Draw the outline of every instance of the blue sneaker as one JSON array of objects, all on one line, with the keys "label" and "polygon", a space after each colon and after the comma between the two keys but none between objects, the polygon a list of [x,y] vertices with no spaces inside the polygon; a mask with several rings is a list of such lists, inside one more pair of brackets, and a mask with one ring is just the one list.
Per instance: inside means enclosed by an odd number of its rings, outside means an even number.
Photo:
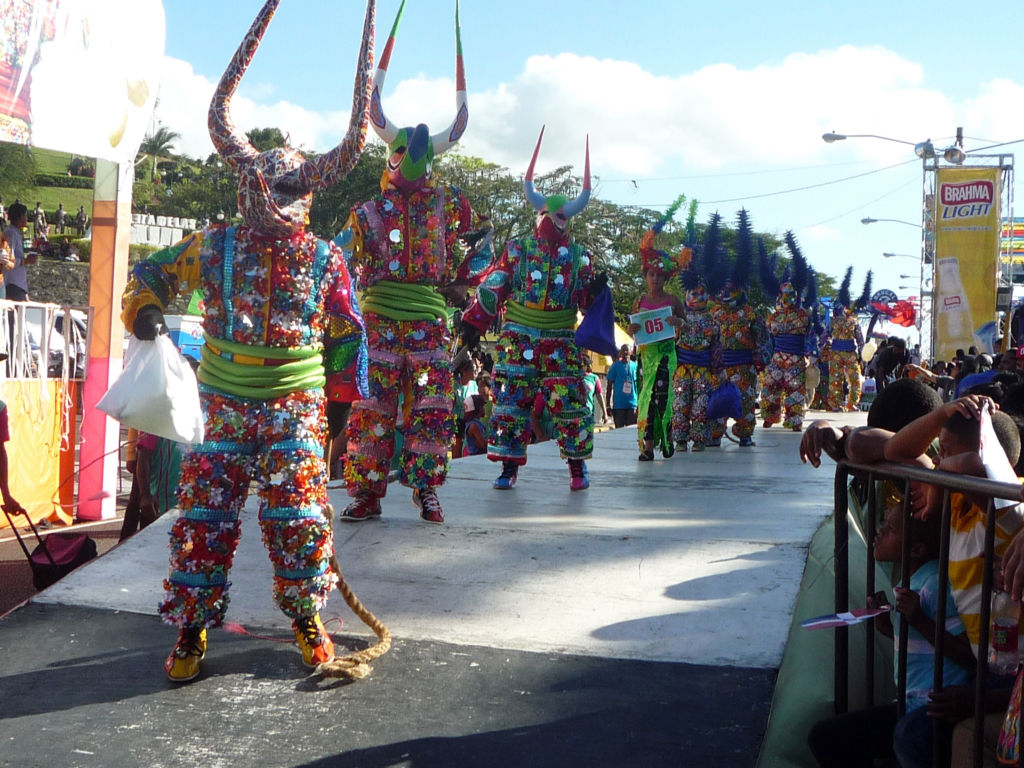
[{"label": "blue sneaker", "polygon": [[570,480],[570,491],[586,490],[589,486],[589,476],[584,459],[571,459],[568,461],[571,479]]},{"label": "blue sneaker", "polygon": [[739,442],[739,447],[754,447],[755,443],[752,438],[748,436],[749,437],[742,437]]},{"label": "blue sneaker", "polygon": [[501,475],[493,482],[493,489],[506,490],[511,489],[516,483],[519,465],[512,462],[506,462],[503,462],[503,469]]}]

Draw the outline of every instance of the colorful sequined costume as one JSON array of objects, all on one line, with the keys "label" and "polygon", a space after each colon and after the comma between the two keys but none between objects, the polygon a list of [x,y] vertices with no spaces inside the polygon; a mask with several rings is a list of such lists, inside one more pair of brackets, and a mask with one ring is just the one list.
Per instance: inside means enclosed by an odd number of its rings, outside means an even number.
[{"label": "colorful sequined costume", "polygon": [[509,241],[505,254],[481,286],[462,320],[484,332],[503,306],[505,313],[496,347],[496,360],[493,375],[497,400],[492,415],[487,454],[492,461],[510,461],[524,466],[531,437],[530,411],[538,393],[554,418],[555,434],[563,458],[589,459],[593,450],[593,432],[582,384],[584,351],[575,345],[574,334],[577,308],[586,303],[586,287],[593,275],[589,254],[564,236],[555,240],[537,236]]},{"label": "colorful sequined costume", "polygon": [[[864,344],[863,335],[857,319],[857,309],[867,305],[870,297],[871,275],[869,271],[862,297],[855,303],[851,303],[849,290],[853,267],[848,267],[834,305],[829,330],[831,339],[829,363],[829,401],[832,408],[839,411],[845,410],[858,411],[862,388],[862,381],[860,361],[860,351]],[[848,389],[848,400],[844,410],[844,381]]]},{"label": "colorful sequined costume", "polygon": [[722,351],[719,325],[709,306],[709,284],[714,282],[713,260],[717,259],[720,242],[720,217],[715,213],[706,229],[704,241],[696,250],[695,256],[679,276],[685,290],[684,304],[685,310],[676,334],[677,367],[673,373],[672,438],[679,450],[686,450],[688,442],[693,441],[693,451],[702,451],[711,439],[712,423],[706,416],[709,397],[722,372]]},{"label": "colorful sequined costume", "polygon": [[688,290],[685,305],[687,309],[678,330],[676,351],[678,364],[673,376],[672,425],[672,439],[680,449],[692,439],[694,450],[702,450],[711,438],[711,422],[706,419],[708,400],[722,370],[722,352],[720,340],[720,327],[707,307],[707,293],[702,290]]},{"label": "colorful sequined costume", "polygon": [[[349,224],[354,234],[352,266],[364,289],[362,305],[366,320],[369,357],[369,397],[354,403],[347,430],[349,448],[345,474],[350,496],[367,489],[380,498],[386,494],[388,472],[394,452],[394,434],[400,392],[409,387],[411,417],[403,427],[404,441],[399,477],[402,484],[412,488],[437,487],[445,482],[452,431],[453,378],[449,350],[451,343],[445,299],[434,287],[459,283],[470,285],[478,282],[493,258],[488,246],[470,255],[460,264],[454,248],[457,237],[469,233],[474,216],[464,195],[454,188],[435,186],[431,181],[409,196],[396,189],[384,189],[378,197],[353,211]],[[396,230],[402,235],[394,239],[389,235]]]},{"label": "colorful sequined costume", "polygon": [[228,605],[229,574],[240,531],[239,517],[252,482],[258,483],[260,527],[274,568],[273,597],[283,612],[296,620],[315,616],[337,578],[328,565],[334,549],[326,503],[324,454],[324,385],[342,371],[331,368],[332,362],[351,366],[358,356],[349,333],[348,349],[332,349],[329,328],[356,329],[355,348],[362,342],[362,320],[352,306],[350,279],[341,250],[305,231],[312,192],[343,178],[355,165],[365,141],[373,35],[373,2],[368,5],[350,128],[341,145],[309,162],[289,147],[258,153],[231,122],[227,107],[278,3],[266,3],[222,78],[210,109],[210,134],[220,155],[240,173],[239,209],[246,223],[241,226],[214,226],[192,235],[134,266],[123,300],[125,325],[139,334],[145,318],[158,318],[178,293],[201,289],[205,303],[203,325],[205,338],[199,367],[200,397],[206,423],[205,441],[183,459],[179,492],[181,515],[171,529],[171,563],[160,613],[168,623],[193,629],[221,625]]},{"label": "colorful sequined costume", "polygon": [[829,361],[829,402],[838,410],[843,410],[842,404],[844,400],[843,383],[847,383],[848,391],[847,410],[854,411],[859,409],[862,386],[862,379],[860,367],[859,349],[863,344],[863,336],[855,315],[847,310],[843,310],[838,316],[834,315],[831,324],[831,353]]},{"label": "colorful sequined costume", "polygon": [[487,452],[489,460],[525,466],[532,433],[530,412],[539,394],[554,421],[554,433],[563,459],[580,460],[591,458],[593,450],[593,425],[583,384],[585,352],[573,340],[578,310],[590,306],[589,287],[594,277],[590,255],[579,245],[572,242],[564,230],[570,218],[582,210],[590,196],[589,146],[582,195],[570,201],[563,196],[544,197],[533,190],[533,173],[543,134],[543,129],[526,175],[527,197],[539,214],[533,235],[510,240],[500,261],[489,271],[462,319],[482,334],[504,309],[504,317],[496,347],[497,357],[493,372],[497,400],[492,413]]},{"label": "colorful sequined costume", "polygon": [[[460,40],[457,59],[457,114],[453,124],[433,137],[425,125],[399,129],[384,113],[380,97],[404,6],[403,2],[374,77],[371,105],[371,127],[388,144],[391,154],[377,197],[353,209],[347,226],[352,230],[352,266],[363,292],[361,305],[366,320],[369,357],[369,397],[354,403],[347,428],[348,452],[345,475],[349,495],[364,500],[368,494],[378,499],[386,494],[389,470],[395,450],[395,431],[400,393],[405,393],[410,416],[403,426],[404,440],[399,465],[400,483],[417,490],[434,489],[445,482],[453,433],[453,379],[449,349],[451,342],[444,292],[454,287],[477,285],[493,259],[489,235],[470,231],[479,225],[466,197],[455,188],[437,185],[430,176],[433,159],[456,144],[467,124],[468,112]],[[344,510],[349,519],[363,519],[365,513],[350,514],[363,506],[361,502]],[[464,258],[455,249],[460,239],[473,241]]]},{"label": "colorful sequined costume", "polygon": [[[732,432],[744,447],[750,446],[755,425],[755,410],[758,398],[758,373],[764,370],[769,360],[767,326],[760,314],[748,303],[747,294],[750,271],[753,264],[753,244],[751,227],[747,211],[741,210],[738,215],[736,258],[731,276],[713,304],[712,313],[720,328],[722,351],[722,362],[727,378],[740,389],[743,416],[732,425]],[[713,438],[721,427],[720,421],[713,430]]]},{"label": "colorful sequined costume", "polygon": [[765,372],[764,384],[766,392],[761,405],[762,415],[766,429],[778,422],[785,412],[784,427],[797,431],[801,430],[806,401],[806,377],[807,357],[817,353],[810,312],[802,306],[803,292],[808,283],[809,268],[798,247],[792,233],[786,233],[786,241],[793,259],[793,279],[789,275],[789,267],[780,282],[774,275],[774,265],[769,263],[762,245],[760,264],[762,288],[769,297],[777,297],[775,307],[768,321],[768,329],[772,337],[773,351],[770,363]]}]

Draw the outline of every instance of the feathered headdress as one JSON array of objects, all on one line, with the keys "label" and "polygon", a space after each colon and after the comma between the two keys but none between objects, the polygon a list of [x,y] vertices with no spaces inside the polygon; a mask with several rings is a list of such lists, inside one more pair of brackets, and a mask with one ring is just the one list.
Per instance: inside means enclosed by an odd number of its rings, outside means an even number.
[{"label": "feathered headdress", "polygon": [[873,273],[869,270],[866,277],[862,292],[854,304],[854,308],[859,311],[864,309],[869,305],[871,294]]},{"label": "feathered headdress", "polygon": [[836,303],[841,306],[846,307],[851,307],[850,287],[852,280],[853,266],[847,267],[847,269],[837,293]]},{"label": "feathered headdress", "polygon": [[799,301],[808,284],[809,272],[809,266],[800,248],[792,231],[787,231],[784,237],[785,243],[792,257],[792,284]]},{"label": "feathered headdress", "polygon": [[[656,237],[679,209],[686,200],[686,195],[680,195],[672,204],[665,213],[641,239],[640,250],[643,272],[653,269],[661,272],[668,276],[689,265],[692,255],[688,248],[684,248],[677,256],[673,256],[662,250],[656,248]],[[692,201],[691,208],[695,207],[697,201]]]},{"label": "feathered headdress", "polygon": [[711,217],[709,223],[704,232],[704,239],[701,245],[696,249],[690,266],[681,273],[682,284],[689,290],[703,281],[710,294],[717,294],[725,284],[728,275],[727,264],[722,252],[721,217],[716,211]]},{"label": "feathered headdress", "polygon": [[820,318],[818,298],[818,290],[816,274],[813,270],[811,270],[806,298],[804,302],[804,307],[810,311],[811,317],[812,328],[815,334],[821,334],[824,329]]},{"label": "feathered headdress", "polygon": [[758,254],[758,275],[762,290],[770,301],[775,302],[781,290],[781,282],[777,275],[777,255],[773,254],[769,256],[767,249],[763,240],[759,238],[757,242]]},{"label": "feathered headdress", "polygon": [[737,290],[745,291],[749,285],[751,268],[753,264],[754,252],[753,234],[748,212],[742,208],[738,213],[738,222],[736,238],[736,256],[730,277],[730,281]]}]

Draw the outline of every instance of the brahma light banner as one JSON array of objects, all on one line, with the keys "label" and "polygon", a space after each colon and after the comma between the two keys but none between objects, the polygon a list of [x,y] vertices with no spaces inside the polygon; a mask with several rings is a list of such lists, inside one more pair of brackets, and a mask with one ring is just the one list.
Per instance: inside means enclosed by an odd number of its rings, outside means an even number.
[{"label": "brahma light banner", "polygon": [[165,22],[162,0],[0,0],[0,141],[31,145],[120,162],[132,160],[148,128],[155,100],[164,48]]},{"label": "brahma light banner", "polygon": [[941,168],[936,170],[937,191],[935,216],[936,230],[935,253],[935,359],[950,360],[959,349],[967,352],[972,345],[980,352],[993,353],[998,330],[996,320],[996,282],[1000,242],[1000,168]]}]

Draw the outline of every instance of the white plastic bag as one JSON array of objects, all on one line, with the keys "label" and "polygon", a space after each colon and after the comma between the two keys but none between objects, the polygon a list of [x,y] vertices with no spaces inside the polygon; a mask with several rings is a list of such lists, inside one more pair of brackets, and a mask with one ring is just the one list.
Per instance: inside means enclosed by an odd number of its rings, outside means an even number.
[{"label": "white plastic bag", "polygon": [[167,335],[162,335],[150,342],[131,337],[124,370],[97,404],[97,408],[126,425],[147,433],[185,443],[201,443],[204,438],[204,421],[200,405],[197,380],[192,370]]}]

